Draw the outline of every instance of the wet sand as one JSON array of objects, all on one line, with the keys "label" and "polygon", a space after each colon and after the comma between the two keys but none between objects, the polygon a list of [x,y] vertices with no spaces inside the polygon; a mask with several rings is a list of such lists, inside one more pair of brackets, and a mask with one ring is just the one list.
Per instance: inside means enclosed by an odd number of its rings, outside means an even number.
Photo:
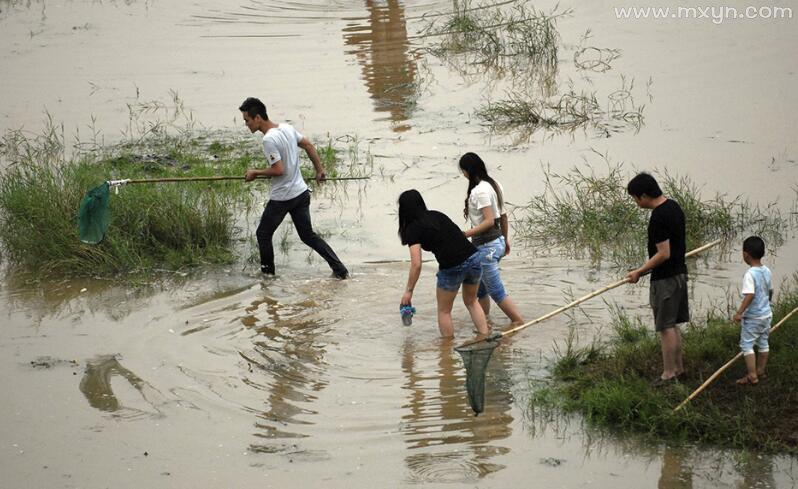
[{"label": "wet sand", "polygon": [[[0,58],[5,88],[0,94],[0,129],[39,129],[44,108],[85,140],[91,115],[96,115],[106,142],[117,141],[129,122],[126,104],[168,99],[168,89],[176,89],[202,126],[243,132],[237,105],[248,95],[263,97],[274,120],[290,120],[309,136],[357,134],[375,156],[375,175],[370,181],[314,194],[312,219],[353,272],[352,280],[340,282],[295,238],[278,258],[278,279],[261,282],[250,265],[204,269],[137,289],[97,280],[54,281],[32,287],[5,276],[0,291],[0,366],[6,373],[0,381],[0,470],[4,487],[295,487],[445,486],[498,487],[529,485],[568,487],[793,487],[798,472],[791,457],[749,457],[703,447],[671,448],[583,428],[581,419],[542,415],[529,410],[530,379],[542,378],[554,342],[564,339],[570,318],[561,316],[518,335],[497,351],[490,365],[487,412],[474,419],[466,403],[460,359],[435,328],[433,263],[426,263],[414,302],[419,312],[410,328],[403,327],[396,309],[406,274],[404,263],[369,263],[408,257],[395,235],[395,199],[404,188],[419,188],[431,207],[459,217],[467,183],[456,173],[456,159],[466,148],[482,155],[514,204],[523,204],[543,189],[541,164],[560,172],[589,161],[600,172],[604,164],[593,149],[633,169],[663,169],[693,178],[708,193],[742,194],[758,203],[777,200],[789,213],[798,174],[792,124],[798,101],[795,91],[796,20],[737,21],[718,26],[698,20],[638,21],[616,19],[609,1],[575,6],[575,13],[557,23],[563,41],[557,82],[595,91],[602,100],[621,86],[620,75],[635,78],[635,105],[645,104],[643,128],[602,137],[581,130],[571,134],[490,134],[472,114],[488,97],[501,98],[508,82],[467,79],[418,49],[422,14],[450,7],[447,2],[382,2],[195,4],[180,7],[158,2],[0,2]],[[504,282],[528,319],[617,278],[615,270],[591,268],[585,261],[548,257],[518,246],[503,264]],[[746,265],[713,255],[693,273],[693,313],[702,314],[735,292]],[[588,44],[623,51],[606,73],[581,72],[572,65],[574,46],[588,27],[595,34]],[[587,303],[573,318],[584,342],[603,330],[608,314],[602,300]],[[776,284],[798,270],[798,242],[793,235],[769,262]],[[603,298],[646,316],[646,285],[611,292]],[[458,340],[471,336],[465,309],[455,306]],[[416,99],[414,83],[425,87]]]}]

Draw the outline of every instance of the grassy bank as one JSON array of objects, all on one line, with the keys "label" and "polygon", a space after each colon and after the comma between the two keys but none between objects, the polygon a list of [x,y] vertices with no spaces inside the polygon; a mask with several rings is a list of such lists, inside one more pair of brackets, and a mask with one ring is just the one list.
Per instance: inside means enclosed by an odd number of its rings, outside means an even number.
[{"label": "grassy bank", "polygon": [[[611,334],[588,346],[577,347],[572,337],[560,347],[553,368],[553,383],[538,391],[532,402],[540,406],[556,406],[570,412],[580,412],[588,423],[624,432],[644,433],[660,440],[708,442],[725,447],[754,448],[798,454],[798,378],[794,375],[798,364],[798,317],[791,318],[771,337],[768,376],[755,387],[739,387],[734,381],[745,374],[745,364],[740,360],[679,413],[672,413],[673,409],[716,370],[739,352],[739,326],[719,314],[711,315],[704,321],[692,323],[683,330],[686,380],[663,388],[653,388],[650,383],[661,372],[661,356],[658,341],[647,321],[633,320],[616,309]],[[780,292],[774,310],[774,323],[798,305],[798,276]]]},{"label": "grassy bank", "polygon": [[[541,249],[557,248],[576,258],[588,257],[596,263],[606,259],[619,267],[642,263],[646,256],[646,234],[649,212],[638,208],[626,192],[626,185],[635,172],[626,170],[624,166],[608,163],[605,172],[599,175],[593,168],[575,168],[564,174],[553,173],[550,169],[544,168],[545,190],[531,199],[527,206],[516,211],[516,231],[521,238]],[[765,240],[770,250],[774,250],[782,244],[790,222],[774,204],[760,207],[741,197],[730,197],[722,194],[706,197],[699,186],[689,178],[654,172],[665,194],[680,204],[686,216],[687,248],[691,249],[718,238],[730,240],[746,234],[758,234]]]},{"label": "grassy bank", "polygon": [[[243,181],[146,184],[126,185],[110,198],[111,221],[105,239],[97,246],[82,244],[78,238],[77,209],[86,191],[106,180],[224,175],[243,176],[246,169],[263,163],[258,145],[251,138],[189,134],[167,135],[162,132],[153,133],[112,146],[92,145],[92,151],[78,151],[72,156],[66,156],[65,139],[57,127],[51,125],[40,135],[33,136],[17,131],[6,134],[0,145],[4,169],[0,175],[0,244],[4,261],[14,271],[36,275],[101,276],[158,269],[172,270],[194,265],[228,263],[234,260],[234,245],[238,232],[233,214],[254,204],[254,195],[268,188],[267,180],[247,185]],[[327,176],[362,174],[370,161],[368,154],[365,162],[355,140],[347,139],[344,143],[328,138],[317,145]],[[302,171],[312,177],[312,166],[308,161]]]}]

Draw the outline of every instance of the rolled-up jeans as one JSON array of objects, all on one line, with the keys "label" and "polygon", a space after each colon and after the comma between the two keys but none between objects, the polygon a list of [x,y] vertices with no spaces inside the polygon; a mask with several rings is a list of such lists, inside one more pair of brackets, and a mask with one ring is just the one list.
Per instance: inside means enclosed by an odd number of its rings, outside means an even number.
[{"label": "rolled-up jeans", "polygon": [[764,353],[769,351],[769,345],[768,340],[772,317],[753,319],[743,317],[742,322],[741,329],[740,346],[741,350],[744,355],[749,355],[754,353],[754,345],[756,345],[759,353]]},{"label": "rolled-up jeans", "polygon": [[505,290],[499,272],[499,262],[505,253],[506,247],[506,242],[504,236],[500,237],[477,247],[481,253],[482,276],[477,295],[479,300],[489,295],[497,304],[501,303],[508,295]]}]

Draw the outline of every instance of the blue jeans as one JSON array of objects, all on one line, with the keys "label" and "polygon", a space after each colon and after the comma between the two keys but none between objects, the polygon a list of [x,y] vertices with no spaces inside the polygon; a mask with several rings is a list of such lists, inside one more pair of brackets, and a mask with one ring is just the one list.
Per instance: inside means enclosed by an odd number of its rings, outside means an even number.
[{"label": "blue jeans", "polygon": [[769,347],[768,340],[772,317],[761,319],[753,319],[743,318],[742,321],[740,343],[741,352],[745,355],[754,354],[754,345],[756,345],[760,353],[764,353],[769,351]]},{"label": "blue jeans", "polygon": [[494,240],[479,246],[480,253],[482,254],[482,277],[477,296],[479,300],[489,295],[493,300],[497,304],[501,303],[508,295],[505,290],[499,272],[499,261],[504,255],[506,248],[505,238],[502,236]]},{"label": "blue jeans", "polygon": [[437,287],[449,292],[456,292],[459,288],[461,284],[475,285],[479,283],[482,273],[482,268],[480,262],[481,252],[477,251],[468,258],[462,263],[453,267],[438,270],[437,275]]}]

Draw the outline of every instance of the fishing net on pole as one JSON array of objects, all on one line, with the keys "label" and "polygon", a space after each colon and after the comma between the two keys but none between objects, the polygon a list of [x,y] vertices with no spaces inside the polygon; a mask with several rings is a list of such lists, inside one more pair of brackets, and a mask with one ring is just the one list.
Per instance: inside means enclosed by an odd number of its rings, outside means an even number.
[{"label": "fishing net on pole", "polygon": [[110,188],[109,181],[104,183],[89,190],[82,200],[80,204],[78,215],[78,223],[80,240],[85,243],[92,244],[97,244],[101,242],[108,228],[110,217],[109,206]]},{"label": "fishing net on pole", "polygon": [[486,371],[488,363],[494,350],[500,343],[501,334],[497,333],[481,341],[456,347],[455,349],[462,357],[466,371],[466,387],[469,404],[476,416],[484,410],[486,375]]}]

